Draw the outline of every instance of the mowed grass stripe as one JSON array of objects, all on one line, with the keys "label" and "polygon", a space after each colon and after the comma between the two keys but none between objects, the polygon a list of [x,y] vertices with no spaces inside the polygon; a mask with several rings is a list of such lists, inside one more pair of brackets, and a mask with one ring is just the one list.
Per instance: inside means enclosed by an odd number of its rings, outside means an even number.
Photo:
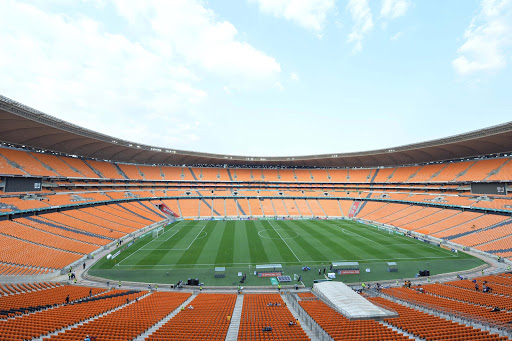
[{"label": "mowed grass stripe", "polygon": [[213,221],[211,223],[213,228],[209,233],[210,235],[204,246],[203,250],[194,250],[200,254],[196,263],[199,264],[213,264],[216,256],[218,252],[224,231],[225,224],[223,222]]},{"label": "mowed grass stripe", "polygon": [[142,249],[151,249],[166,248],[163,246],[167,244],[167,239],[171,238],[183,228],[188,225],[185,221],[179,222],[181,223],[171,225],[170,228],[166,229],[164,227],[164,233],[160,236],[157,238],[155,238],[143,247]]},{"label": "mowed grass stripe", "polygon": [[[410,258],[423,258],[434,257],[438,258],[443,256],[438,254],[440,253],[445,254],[449,258],[454,257],[451,253],[430,245],[431,244],[420,243],[417,241],[405,236],[395,235],[375,230],[371,227],[367,227],[351,221],[344,221],[340,224],[345,228],[364,237],[376,240],[381,244],[390,239],[394,240],[393,244],[386,243],[387,249],[386,253],[397,253],[401,254],[395,256],[399,259],[400,255]],[[407,245],[398,245],[400,244],[409,244]]]},{"label": "mowed grass stripe", "polygon": [[[143,251],[142,249],[140,253],[141,259],[135,264],[140,265],[153,265],[158,263],[165,258],[168,254],[172,252],[177,252],[174,250],[170,250],[176,248],[176,246],[186,238],[192,241],[201,229],[203,225],[198,226],[194,226],[190,229],[188,225],[185,225],[170,239],[164,244],[161,246],[166,249],[161,250]],[[133,258],[137,257],[139,255],[134,255]],[[129,263],[133,262],[131,259]]]},{"label": "mowed grass stripe", "polygon": [[[280,260],[278,261],[288,262],[292,263],[293,262],[299,262],[296,255],[290,250],[289,246],[285,243],[280,235],[271,224],[272,223],[268,221],[263,221],[263,226],[266,230],[271,239],[270,239],[273,243],[276,250],[278,251]],[[274,224],[275,220],[273,223]]]},{"label": "mowed grass stripe", "polygon": [[246,230],[248,241],[249,250],[250,258],[250,262],[255,264],[260,263],[268,263],[269,259],[267,255],[260,236],[258,234],[258,230],[255,221],[246,221]]},{"label": "mowed grass stripe", "polygon": [[236,222],[232,221],[225,222],[224,230],[220,244],[217,253],[215,260],[215,264],[233,264],[233,254],[235,239],[235,223]]},{"label": "mowed grass stripe", "polygon": [[248,263],[252,262],[249,247],[249,243],[247,233],[247,227],[243,221],[236,221],[235,224],[235,239],[234,252],[233,250],[234,255],[234,259],[241,263]]},{"label": "mowed grass stripe", "polygon": [[[325,255],[304,237],[304,231],[300,227],[304,225],[302,222],[298,221],[291,223],[287,221],[278,221],[276,227],[280,227],[280,231],[282,238],[287,238],[286,241],[290,247],[301,260],[302,261],[326,261],[330,259]],[[316,240],[311,236],[307,236],[309,240]]]},{"label": "mowed grass stripe", "polygon": [[351,241],[341,230],[339,231],[334,230],[330,227],[326,226],[323,221],[312,221],[310,222],[315,230],[318,234],[320,236],[316,239],[320,239],[324,245],[330,249],[333,253],[339,256],[338,260],[343,259],[361,259],[361,255],[357,254],[350,245],[347,241]]},{"label": "mowed grass stripe", "polygon": [[344,249],[339,246],[344,242],[338,238],[338,237],[328,233],[323,233],[319,229],[317,225],[312,221],[301,221],[297,226],[298,231],[302,235],[304,235],[307,240],[316,250],[322,254],[324,258],[331,261],[334,260],[339,260],[348,256],[344,253]]},{"label": "mowed grass stripe", "polygon": [[377,235],[371,235],[367,232],[367,228],[362,228],[361,225],[355,227],[352,222],[347,221],[342,224],[337,224],[330,221],[327,223],[335,230],[340,231],[351,239],[350,246],[359,252],[365,254],[363,258],[384,259],[382,260],[398,258],[397,252],[407,257],[416,257],[411,255],[410,250],[399,246],[389,245],[380,243],[387,236]]},{"label": "mowed grass stripe", "polygon": [[[252,264],[278,263],[299,264],[294,254],[304,263],[316,262],[321,263],[334,261],[375,259],[390,260],[405,258],[431,259],[448,258],[453,259],[454,254],[441,254],[441,249],[413,240],[407,237],[391,234],[351,221],[327,221],[321,220],[291,221],[232,221],[228,222],[210,221],[185,221],[171,226],[162,237],[156,242],[161,245],[161,250],[143,250],[156,248],[155,241],[138,243],[133,247],[140,248],[123,252],[116,261],[123,266],[146,266],[150,268],[154,266],[173,265],[213,264],[226,265],[247,263]],[[394,240],[395,244],[389,244],[389,240]],[[166,243],[161,241],[171,237]],[[225,228],[229,224],[233,225],[229,228]],[[129,257],[126,261],[122,260]]]},{"label": "mowed grass stripe", "polygon": [[[260,238],[262,244],[269,261],[271,263],[284,261],[281,255],[280,251],[276,245],[274,239],[279,239],[278,235],[266,221],[256,221],[255,225],[258,231],[258,238]],[[296,259],[293,260],[296,261]]]},{"label": "mowed grass stripe", "polygon": [[337,235],[341,233],[348,242],[347,248],[351,248],[352,252],[357,253],[361,259],[367,258],[372,259],[389,259],[390,255],[394,254],[394,250],[390,250],[389,246],[380,244],[375,238],[375,236],[364,236],[362,229],[356,230],[351,229],[349,225],[339,226],[331,222],[327,222],[329,227],[333,229]]},{"label": "mowed grass stripe", "polygon": [[198,263],[197,261],[201,255],[201,254],[206,253],[211,256],[213,254],[211,249],[204,248],[212,235],[212,232],[216,225],[214,222],[208,222],[204,229],[195,241],[193,245],[186,251],[185,251],[177,262],[177,264],[193,264]]}]

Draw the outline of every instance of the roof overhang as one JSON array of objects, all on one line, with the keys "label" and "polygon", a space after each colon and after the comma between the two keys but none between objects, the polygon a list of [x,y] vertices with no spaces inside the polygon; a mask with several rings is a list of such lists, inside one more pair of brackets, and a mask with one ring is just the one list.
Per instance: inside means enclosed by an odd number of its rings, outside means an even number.
[{"label": "roof overhang", "polygon": [[86,129],[46,114],[0,95],[0,141],[6,143],[90,158],[120,162],[143,164],[196,165],[263,166],[290,167],[370,167],[418,164],[512,152],[512,122],[466,133],[429,141],[390,148],[360,152],[282,157],[242,156],[204,153],[151,146],[124,140]]}]

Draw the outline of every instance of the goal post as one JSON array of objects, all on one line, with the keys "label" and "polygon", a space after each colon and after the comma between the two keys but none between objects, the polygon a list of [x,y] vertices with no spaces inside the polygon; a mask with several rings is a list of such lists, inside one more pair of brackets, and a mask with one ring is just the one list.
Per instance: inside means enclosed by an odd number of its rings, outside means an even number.
[{"label": "goal post", "polygon": [[152,237],[155,238],[159,237],[160,236],[164,233],[164,229],[165,228],[162,227],[158,228],[152,231]]}]

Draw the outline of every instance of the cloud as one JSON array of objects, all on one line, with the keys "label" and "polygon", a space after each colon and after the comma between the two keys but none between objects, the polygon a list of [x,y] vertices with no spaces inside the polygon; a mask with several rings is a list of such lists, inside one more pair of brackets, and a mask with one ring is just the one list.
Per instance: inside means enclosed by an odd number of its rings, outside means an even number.
[{"label": "cloud", "polygon": [[466,76],[480,72],[494,72],[507,66],[507,59],[510,59],[512,44],[512,0],[482,0],[479,13],[473,18],[469,26],[464,33],[464,43],[457,49],[458,57],[452,61],[452,66],[459,75]]},{"label": "cloud", "polygon": [[227,21],[219,20],[213,11],[204,7],[201,1],[195,0],[154,1],[118,0],[115,3],[120,14],[132,23],[151,23],[148,28],[157,40],[164,43],[187,62],[198,66],[204,70],[228,80],[231,87],[245,86],[249,85],[256,86],[262,82],[274,83],[278,79],[281,69],[279,63],[272,57],[257,49],[248,43],[240,40],[238,32],[234,25]]},{"label": "cloud", "polygon": [[390,38],[390,39],[394,41],[399,39],[403,34],[403,32],[398,32],[394,35]]},{"label": "cloud", "polygon": [[353,22],[352,32],[348,36],[347,41],[354,44],[353,52],[356,53],[360,52],[362,49],[362,42],[365,35],[371,31],[374,25],[373,24],[372,14],[367,0],[349,0],[347,7],[352,17],[354,24]]},{"label": "cloud", "polygon": [[278,18],[285,18],[285,19],[296,23],[304,28],[315,32],[320,35],[324,28],[327,15],[329,12],[335,9],[335,0],[250,0],[250,2],[257,2],[259,6],[260,11]]},{"label": "cloud", "polygon": [[296,72],[292,72],[290,75],[290,79],[293,81],[297,81],[299,80],[299,76]]},{"label": "cloud", "polygon": [[405,15],[410,5],[409,1],[405,0],[383,0],[380,16],[383,18],[392,20]]},{"label": "cloud", "polygon": [[[271,89],[280,79],[280,65],[275,59],[242,39],[231,23],[218,19],[214,13],[196,1],[131,2],[123,0],[116,5],[106,4],[117,23],[112,24],[105,13],[94,11],[99,2],[86,2],[77,4],[88,10],[52,11],[45,1],[28,4],[7,0],[0,2],[0,12],[10,14],[0,19],[0,44],[9,48],[0,49],[0,93],[50,114],[79,125],[121,138],[159,146],[172,141],[172,148],[185,148],[190,142],[199,139],[209,120],[207,110],[201,110],[209,98],[209,85],[221,84],[242,89]],[[186,129],[186,122],[204,122]],[[68,6],[66,1],[59,6]]]}]

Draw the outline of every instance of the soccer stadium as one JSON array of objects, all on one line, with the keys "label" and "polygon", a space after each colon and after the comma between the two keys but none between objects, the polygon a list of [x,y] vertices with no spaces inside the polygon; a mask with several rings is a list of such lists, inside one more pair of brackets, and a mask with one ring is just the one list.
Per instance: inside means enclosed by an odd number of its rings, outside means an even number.
[{"label": "soccer stadium", "polygon": [[[280,149],[292,144],[304,149],[322,134],[302,127],[300,139],[272,142],[267,154],[227,153],[216,144],[215,135],[244,150],[271,139],[273,121],[266,122],[268,131],[249,126],[263,119],[257,115],[243,127],[236,121],[199,142],[204,151],[177,148],[165,140],[153,145],[146,135],[134,133],[130,139],[89,126],[96,114],[94,100],[121,111],[114,114],[122,131],[127,125],[141,125],[163,105],[177,116],[184,110],[177,102],[198,110],[195,101],[179,99],[180,91],[199,93],[185,86],[171,86],[177,97],[153,77],[134,98],[130,86],[123,97],[103,83],[105,91],[92,97],[83,96],[89,75],[100,85],[93,72],[70,85],[64,83],[51,90],[60,80],[48,57],[42,76],[18,89],[15,77],[24,78],[22,70],[4,81],[15,85],[0,88],[0,122],[0,340],[124,340],[285,341],[512,340],[512,121],[484,125],[478,120],[478,128],[394,146],[394,134],[380,134],[377,148],[354,151],[374,134],[366,124],[400,125],[391,119],[374,118],[348,123],[329,138],[333,143],[350,141],[356,149],[330,154],[331,147],[319,142],[321,152],[284,156]],[[196,26],[211,25],[207,35],[212,40],[234,25],[213,15],[219,5],[189,1],[202,17],[189,17],[182,2],[168,4],[179,13]],[[382,32],[415,7],[406,0],[385,0],[378,20]],[[482,14],[474,18],[464,36],[469,45],[471,34],[488,31],[473,28],[483,20],[495,20],[509,3],[490,10],[491,2],[482,1]],[[272,13],[315,33],[315,41],[330,40],[326,26],[300,22],[297,10],[280,15],[277,6]],[[2,4],[14,18],[22,12],[33,20],[44,13],[45,4],[24,4],[8,1]],[[78,36],[80,26],[88,34],[97,34],[101,29],[89,21],[85,10],[69,34]],[[201,123],[191,123],[184,128],[178,122],[159,118],[159,124],[178,137]],[[127,41],[118,37],[94,51],[108,60],[110,45],[128,55]],[[346,42],[354,45],[347,58],[360,54],[366,30],[352,32]],[[47,17],[58,22],[52,33],[67,34],[75,14]],[[270,59],[240,37],[229,45],[207,51],[238,48]],[[135,31],[142,13],[155,15],[152,30],[161,27],[154,12],[129,13],[123,12]],[[73,58],[94,70],[95,58],[85,61],[77,54],[58,66],[71,74]],[[8,43],[34,47],[26,27]],[[346,10],[356,22],[358,6],[368,6],[367,1],[349,1]],[[253,89],[231,84],[223,87],[225,97]],[[200,76],[192,75],[178,62],[172,71],[199,83]],[[340,3],[321,0],[326,16],[342,8]],[[150,101],[150,93],[164,90],[173,102]],[[271,4],[256,0],[247,3],[269,16]],[[177,42],[171,53],[156,41],[152,43],[165,54],[184,53]],[[282,127],[282,132],[295,130],[295,116]],[[93,124],[112,124],[103,112]],[[194,42],[189,44],[210,48],[211,41]],[[132,62],[130,72],[139,67],[151,75],[151,70]],[[286,85],[279,84],[276,90],[283,99]],[[0,23],[0,33],[9,32],[9,25]],[[289,82],[303,81],[292,71]],[[228,110],[228,106],[212,107],[206,111]],[[400,31],[386,41],[403,39]],[[66,120],[58,111],[72,110]],[[129,115],[140,110],[140,122]],[[220,68],[235,67],[232,59]],[[468,87],[483,86],[480,78]],[[452,64],[460,71],[462,58]],[[0,51],[0,67],[7,58]],[[147,64],[159,62],[145,55]],[[242,101],[249,118],[250,105]],[[76,97],[69,99],[65,91],[72,91]],[[73,50],[70,37],[63,40]],[[162,138],[153,126],[156,141]],[[456,120],[469,121],[462,113]],[[143,42],[135,50],[142,55]],[[352,130],[361,138],[351,139]],[[237,131],[252,137],[240,138]]]}]

